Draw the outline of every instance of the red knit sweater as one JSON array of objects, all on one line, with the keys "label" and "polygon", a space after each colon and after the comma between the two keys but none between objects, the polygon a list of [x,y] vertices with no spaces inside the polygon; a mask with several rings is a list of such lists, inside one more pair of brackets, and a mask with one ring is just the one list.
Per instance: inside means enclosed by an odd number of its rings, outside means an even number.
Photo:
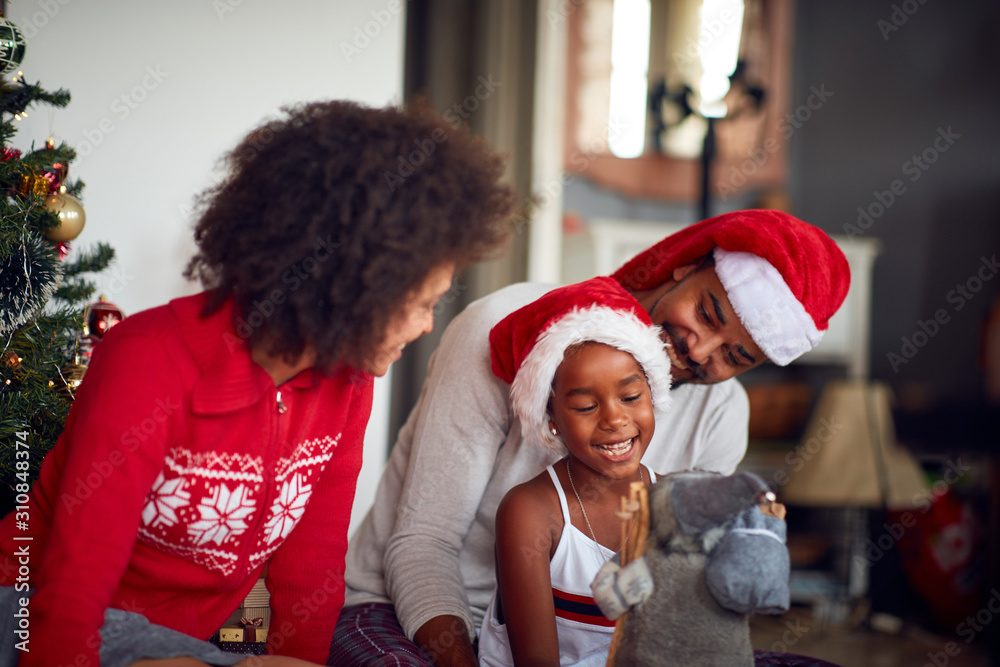
[{"label": "red knit sweater", "polygon": [[108,606],[138,612],[154,622],[206,640],[240,604],[268,562],[266,583],[271,595],[272,618],[268,636],[268,651],[324,663],[343,600],[343,575],[348,525],[372,398],[372,376],[345,367],[325,379],[307,369],[277,389],[269,375],[251,360],[248,348],[233,327],[231,305],[206,319],[198,317],[206,296],[197,294],[132,316],[113,328],[97,347],[61,437],[44,462],[27,507],[28,529],[19,527],[12,512],[0,524],[0,583],[13,586],[18,580],[18,549],[29,548],[30,584],[37,590],[30,602],[30,652],[22,655],[22,665],[98,665],[99,630]]}]

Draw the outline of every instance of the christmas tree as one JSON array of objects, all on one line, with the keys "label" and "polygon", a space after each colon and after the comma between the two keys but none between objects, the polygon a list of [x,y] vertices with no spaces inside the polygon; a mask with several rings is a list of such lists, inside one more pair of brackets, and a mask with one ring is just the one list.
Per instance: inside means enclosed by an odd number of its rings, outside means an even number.
[{"label": "christmas tree", "polygon": [[0,65],[4,79],[0,86],[0,289],[0,513],[10,509],[17,494],[26,492],[37,476],[42,459],[58,438],[85,368],[84,313],[97,287],[84,276],[104,270],[115,256],[112,248],[102,243],[87,251],[76,250],[67,262],[68,242],[81,232],[85,217],[78,199],[84,184],[68,180],[68,167],[76,155],[70,146],[49,140],[37,151],[33,143],[24,153],[10,144],[16,133],[15,123],[34,105],[66,106],[71,98],[66,90],[46,91],[38,84],[29,84],[21,72],[11,76],[24,54],[24,41],[15,25],[0,15]]}]

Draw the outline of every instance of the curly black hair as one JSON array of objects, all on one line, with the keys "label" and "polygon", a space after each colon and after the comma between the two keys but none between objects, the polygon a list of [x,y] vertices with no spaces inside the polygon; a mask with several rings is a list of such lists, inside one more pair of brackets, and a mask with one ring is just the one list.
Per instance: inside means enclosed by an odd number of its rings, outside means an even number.
[{"label": "curly black hair", "polygon": [[501,182],[506,160],[462,127],[454,127],[425,103],[418,101],[406,107],[373,108],[346,101],[327,101],[282,108],[282,116],[258,126],[223,160],[228,176],[199,196],[195,238],[198,248],[183,275],[200,281],[211,293],[203,315],[215,313],[229,297],[236,301],[238,335],[270,353],[294,362],[309,345],[316,351],[316,368],[326,372],[341,361],[360,367],[375,354],[391,317],[434,268],[453,261],[459,269],[496,253],[507,238],[515,198],[510,186]]}]

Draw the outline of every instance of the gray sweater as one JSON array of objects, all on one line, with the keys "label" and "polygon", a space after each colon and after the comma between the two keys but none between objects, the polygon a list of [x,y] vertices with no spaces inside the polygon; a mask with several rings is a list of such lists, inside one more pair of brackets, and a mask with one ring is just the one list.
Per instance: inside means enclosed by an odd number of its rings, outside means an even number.
[{"label": "gray sweater", "polygon": [[[494,588],[494,516],[500,500],[510,488],[535,476],[558,458],[524,443],[519,422],[513,418],[508,398],[509,386],[492,374],[487,333],[500,319],[555,287],[551,285],[524,283],[504,288],[469,305],[447,328],[431,361],[419,401],[402,428],[381,479],[374,504],[350,542],[346,566],[346,605],[374,602],[393,602],[402,628],[410,639],[426,621],[444,614],[463,618],[471,638],[479,627]],[[659,475],[694,467],[731,474],[744,455],[747,443],[748,403],[745,391],[735,379],[709,386],[686,385],[672,390],[673,403],[666,418],[659,420],[643,462]]]}]

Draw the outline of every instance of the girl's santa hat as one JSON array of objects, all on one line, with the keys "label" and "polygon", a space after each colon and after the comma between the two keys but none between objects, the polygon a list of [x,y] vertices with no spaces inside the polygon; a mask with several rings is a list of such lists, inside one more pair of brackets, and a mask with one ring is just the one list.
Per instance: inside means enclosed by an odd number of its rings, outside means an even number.
[{"label": "girl's santa hat", "polygon": [[580,283],[555,289],[504,318],[489,333],[493,374],[511,385],[511,401],[514,414],[520,419],[524,436],[528,441],[561,452],[565,450],[562,440],[549,431],[547,409],[555,374],[568,347],[588,341],[602,343],[631,354],[643,369],[650,388],[654,411],[658,416],[669,406],[670,364],[658,327],[654,327],[646,311],[617,281],[609,277],[599,277]]},{"label": "girl's santa hat", "polygon": [[628,290],[635,291],[658,287],[671,278],[675,269],[694,263],[710,252],[714,255],[716,272],[738,317],[754,341],[773,363],[784,366],[817,345],[828,327],[829,319],[841,305],[849,289],[850,273],[845,255],[825,232],[784,212],[772,210],[744,210],[717,216],[690,226],[664,239],[628,262],[612,275]]}]

